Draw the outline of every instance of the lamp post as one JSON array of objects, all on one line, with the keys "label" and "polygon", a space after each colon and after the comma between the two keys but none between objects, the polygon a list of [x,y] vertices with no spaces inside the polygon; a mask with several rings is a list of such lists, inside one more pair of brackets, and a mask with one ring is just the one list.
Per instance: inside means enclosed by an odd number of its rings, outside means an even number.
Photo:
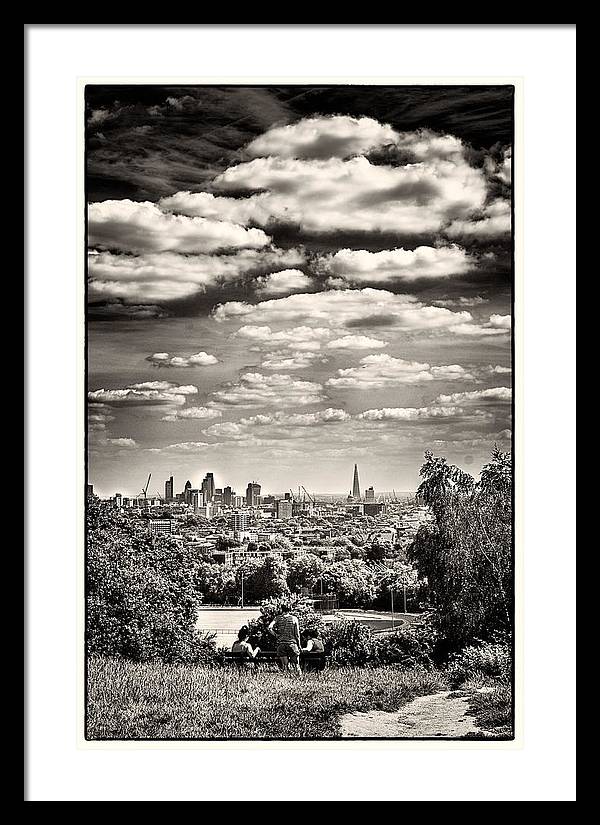
[{"label": "lamp post", "polygon": [[395,627],[394,603],[394,589],[393,585],[390,585],[391,599],[392,624],[392,631]]},{"label": "lamp post", "polygon": [[241,606],[243,609],[244,605],[244,573],[242,569],[241,574]]}]

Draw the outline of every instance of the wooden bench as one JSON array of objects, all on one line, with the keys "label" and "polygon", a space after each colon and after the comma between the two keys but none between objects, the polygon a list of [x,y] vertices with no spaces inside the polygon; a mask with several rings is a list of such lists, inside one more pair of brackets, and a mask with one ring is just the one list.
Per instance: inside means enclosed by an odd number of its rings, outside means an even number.
[{"label": "wooden bench", "polygon": [[[275,651],[265,651],[261,650],[254,659],[246,653],[227,651],[223,652],[223,663],[229,665],[235,665],[240,668],[246,666],[250,666],[255,668],[263,664],[275,664],[279,669],[280,665],[280,661],[279,657]],[[300,657],[300,663],[301,669],[308,672],[321,671],[325,669],[327,661],[327,657],[325,653],[312,652],[301,652]]]}]

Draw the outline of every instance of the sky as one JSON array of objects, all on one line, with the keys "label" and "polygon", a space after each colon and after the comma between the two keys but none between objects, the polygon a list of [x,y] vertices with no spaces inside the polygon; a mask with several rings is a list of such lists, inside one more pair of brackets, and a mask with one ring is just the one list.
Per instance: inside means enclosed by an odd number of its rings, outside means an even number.
[{"label": "sky", "polygon": [[303,485],[311,492],[344,492],[351,488],[354,462],[358,464],[361,484],[379,491],[414,491],[424,451],[431,450],[477,476],[494,445],[511,449],[511,321],[512,285],[511,192],[513,102],[511,86],[91,86],[86,89],[86,182],[88,234],[88,477],[99,495],[138,494],[152,472],[149,493],[164,493],[164,481],[172,474],[178,492],[189,478],[195,488],[212,471],[218,487],[230,485],[240,494],[253,479],[267,492],[282,492]]}]

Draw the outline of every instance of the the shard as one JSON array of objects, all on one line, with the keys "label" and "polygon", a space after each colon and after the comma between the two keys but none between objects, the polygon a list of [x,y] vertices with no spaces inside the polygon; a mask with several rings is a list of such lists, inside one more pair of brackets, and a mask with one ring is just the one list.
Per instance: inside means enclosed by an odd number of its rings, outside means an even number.
[{"label": "the shard", "polygon": [[359,479],[357,466],[355,463],[354,468],[353,482],[352,491],[352,496],[354,500],[360,500],[361,497]]}]

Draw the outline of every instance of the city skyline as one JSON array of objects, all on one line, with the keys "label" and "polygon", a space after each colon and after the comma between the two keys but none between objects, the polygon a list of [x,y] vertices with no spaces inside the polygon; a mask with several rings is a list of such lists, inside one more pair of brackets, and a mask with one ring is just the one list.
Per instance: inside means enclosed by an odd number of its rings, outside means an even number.
[{"label": "city skyline", "polygon": [[[175,471],[166,478],[154,480],[154,475],[147,491],[148,498],[158,496],[166,501],[175,501],[178,494],[183,494],[188,487],[193,491],[203,491],[203,480],[196,484],[189,478],[181,475],[187,479],[178,486],[177,475]],[[267,488],[259,481],[242,481],[238,484],[232,483],[230,479],[224,479],[218,484],[214,480],[214,489],[222,492],[229,491],[229,495],[234,495],[246,500],[247,489],[250,484],[257,484],[261,489],[260,496],[279,495],[283,496],[291,492],[299,498],[303,498],[302,483],[291,484],[287,488],[275,489]],[[309,494],[330,496],[335,495],[346,498],[349,494],[362,501],[365,497],[359,490],[358,496],[355,495],[354,479],[358,464],[353,466],[350,485],[345,489],[333,490],[308,490]],[[108,491],[101,488],[91,479],[87,486],[93,488],[93,492],[101,498],[110,498],[116,493],[131,498],[135,498],[141,495],[143,489],[117,489]],[[413,493],[416,491],[397,487],[392,487],[388,489],[380,488],[372,482],[365,489],[365,494],[369,489],[374,490],[376,496],[398,493]],[[206,473],[201,470],[196,473],[196,478],[201,477],[205,480]],[[210,473],[214,479],[220,479],[220,475],[216,473]]]},{"label": "city skyline", "polygon": [[159,491],[171,474],[200,486],[207,469],[242,494],[248,481],[257,480],[265,490],[282,491],[302,485],[314,493],[349,493],[348,468],[358,461],[363,485],[383,490],[415,491],[424,451],[430,449],[477,475],[494,444],[511,449],[512,198],[512,87],[343,87],[88,86],[86,91],[88,228],[88,479],[102,496],[141,490],[150,471]]}]

